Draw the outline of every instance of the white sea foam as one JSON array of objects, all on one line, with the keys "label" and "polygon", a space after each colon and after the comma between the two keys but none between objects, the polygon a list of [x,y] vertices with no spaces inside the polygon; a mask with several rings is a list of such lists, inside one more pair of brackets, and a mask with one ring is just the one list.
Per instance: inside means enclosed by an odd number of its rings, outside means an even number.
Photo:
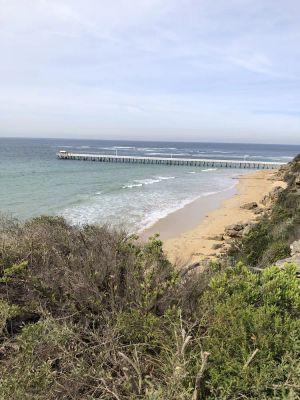
[{"label": "white sea foam", "polygon": [[137,183],[139,184],[131,184],[125,185],[121,188],[126,189],[131,189],[135,187],[141,187],[144,185],[141,183]]},{"label": "white sea foam", "polygon": [[134,150],[137,148],[130,146],[115,146],[105,147],[99,146],[101,147],[96,147],[97,149],[104,150],[114,151],[117,150]]},{"label": "white sea foam", "polygon": [[232,152],[223,151],[213,150],[212,153],[225,154],[232,154]]},{"label": "white sea foam", "polygon": [[149,152],[148,151],[147,156],[151,156],[162,155],[166,157],[177,156],[175,157],[180,156],[187,156],[190,154],[186,153],[174,153],[170,154],[172,153],[162,152]]},{"label": "white sea foam", "polygon": [[136,150],[141,151],[149,152],[154,151],[173,150],[177,150],[177,148],[171,147],[149,147],[151,148],[147,147],[139,147],[137,148],[136,149]]},{"label": "white sea foam", "polygon": [[136,147],[132,146],[114,146],[111,148],[116,149],[126,149],[124,150],[129,149],[136,149]]},{"label": "white sea foam", "polygon": [[161,219],[165,218],[170,214],[179,210],[199,199],[203,198],[223,192],[223,191],[205,192],[200,195],[194,196],[178,202],[175,202],[171,205],[167,207],[160,209],[156,209],[150,212],[145,216],[141,222],[141,226],[138,232],[142,232],[142,231],[151,227]]},{"label": "white sea foam", "polygon": [[215,171],[218,169],[216,168],[206,168],[208,169],[203,169],[200,171],[205,172]]},{"label": "white sea foam", "polygon": [[145,185],[150,185],[161,182],[166,180],[175,179],[175,176],[159,176],[152,178],[140,179],[134,180],[134,183],[131,183],[123,186],[122,188],[125,189],[131,189],[137,187],[141,187]]},{"label": "white sea foam", "polygon": [[134,181],[143,185],[151,185],[155,183],[158,183],[162,180],[158,179],[154,179],[148,178],[150,179],[146,179],[136,180]]},{"label": "white sea foam", "polygon": [[171,206],[161,209],[156,209],[148,213],[145,218],[141,222],[141,227],[138,232],[142,232],[142,231],[151,227],[161,219],[166,217],[170,214],[181,209],[199,199],[225,192],[229,191],[235,188],[238,182],[236,182],[222,190],[216,191],[205,192],[199,195],[194,196],[181,201],[173,203]]},{"label": "white sea foam", "polygon": [[166,180],[175,179],[175,176],[158,176],[157,178],[160,180]]},{"label": "white sea foam", "polygon": [[160,152],[149,152],[148,151],[147,156],[149,156],[164,155],[166,155],[166,153]]},{"label": "white sea foam", "polygon": [[[112,209],[111,206],[111,197],[101,196],[101,200],[95,196],[91,199],[86,199],[79,205],[73,205],[64,210],[63,214],[67,219],[73,223],[80,224],[103,222],[107,221],[118,226],[124,226],[129,232],[141,231],[152,226],[159,220],[191,203],[196,200],[205,197],[230,190],[237,185],[237,181],[231,185],[220,190],[210,191],[204,191],[203,193],[191,195],[186,198],[167,197],[167,199],[162,195],[160,190],[152,192],[150,197],[146,192],[138,192],[138,197],[135,197],[136,203],[129,191],[123,195],[116,198]],[[129,189],[136,187],[140,187],[147,183],[154,181],[154,179],[149,179],[140,180],[141,182],[134,181],[134,182],[123,187]],[[163,176],[159,178],[173,178]],[[149,202],[147,199],[153,199]]]}]

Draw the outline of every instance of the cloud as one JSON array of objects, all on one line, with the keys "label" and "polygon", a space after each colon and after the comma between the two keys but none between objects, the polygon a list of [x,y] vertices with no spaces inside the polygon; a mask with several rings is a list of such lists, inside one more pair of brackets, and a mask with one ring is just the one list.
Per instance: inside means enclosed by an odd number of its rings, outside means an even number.
[{"label": "cloud", "polygon": [[271,68],[272,68],[273,64],[269,58],[264,55],[260,54],[250,54],[252,55],[245,56],[242,58],[232,58],[231,60],[238,65],[246,69],[247,70],[258,73],[269,75],[273,75]]},{"label": "cloud", "polygon": [[[239,132],[245,141],[252,128],[252,138],[272,138],[272,131],[281,136],[281,140],[299,141],[299,119],[292,114],[300,107],[299,72],[300,68],[299,29],[300,6],[296,0],[287,0],[284,8],[277,2],[269,0],[221,0],[217,2],[191,0],[89,0],[0,0],[0,135],[17,135],[35,132],[45,135],[71,135],[77,120],[83,136],[115,132],[114,136],[126,137],[133,128],[139,131],[143,139],[143,128],[152,129],[150,138],[161,137],[161,131],[191,131],[194,140],[197,131],[203,140],[206,132],[213,132],[217,140],[229,138],[231,131]],[[290,131],[287,135],[284,126]],[[281,111],[274,114],[272,110]]]}]

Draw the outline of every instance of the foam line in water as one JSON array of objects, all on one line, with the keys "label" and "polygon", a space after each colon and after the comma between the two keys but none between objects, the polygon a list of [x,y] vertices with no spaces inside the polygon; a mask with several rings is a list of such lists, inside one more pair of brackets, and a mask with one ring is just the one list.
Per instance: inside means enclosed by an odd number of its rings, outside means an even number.
[{"label": "foam line in water", "polygon": [[151,227],[161,219],[166,217],[170,214],[181,209],[199,199],[226,192],[231,190],[238,185],[236,181],[235,183],[224,189],[217,191],[205,192],[199,195],[183,200],[180,202],[162,210],[155,210],[149,213],[141,222],[141,229],[137,232],[139,233]]},{"label": "foam line in water", "polygon": [[137,184],[131,184],[125,185],[121,188],[126,189],[131,189],[135,187],[141,187],[144,185],[141,183]]},{"label": "foam line in water", "polygon": [[200,195],[189,198],[181,201],[161,210],[154,210],[147,215],[141,222],[141,227],[138,232],[140,233],[146,229],[150,228],[152,226],[160,220],[166,217],[170,214],[179,210],[199,199],[203,198],[219,193],[219,192],[215,191],[217,192],[207,192],[203,193]]},{"label": "foam line in water", "polygon": [[148,179],[136,180],[134,181],[143,185],[151,185],[155,183],[158,183],[162,180],[158,179],[150,179],[152,178]]},{"label": "foam line in water", "polygon": [[166,180],[175,179],[175,176],[158,176],[157,178],[160,180]]},{"label": "foam line in water", "polygon": [[158,176],[154,178],[141,179],[140,181],[139,179],[135,180],[134,179],[134,183],[125,185],[124,184],[123,189],[131,189],[137,187],[141,187],[145,185],[150,185],[161,182],[166,180],[175,179],[175,177],[173,176]]}]

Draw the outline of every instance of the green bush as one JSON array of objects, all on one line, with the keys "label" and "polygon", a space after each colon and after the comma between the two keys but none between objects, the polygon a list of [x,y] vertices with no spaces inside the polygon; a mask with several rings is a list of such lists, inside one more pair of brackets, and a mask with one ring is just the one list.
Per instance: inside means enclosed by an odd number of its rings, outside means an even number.
[{"label": "green bush", "polygon": [[0,300],[0,335],[3,334],[6,329],[6,322],[10,319],[18,315],[20,311],[20,307],[16,305],[11,305],[7,302],[4,300]]},{"label": "green bush", "polygon": [[252,274],[242,264],[218,276],[212,280],[209,290],[202,300],[200,310],[200,315],[204,313],[208,328],[203,341],[203,346],[210,354],[210,366],[207,372],[205,397],[216,399],[228,398],[233,399],[246,398],[251,399],[274,398],[282,398],[289,395],[293,398],[293,393],[300,395],[300,388],[298,384],[300,377],[300,296],[299,283],[295,275],[295,266],[289,266],[282,271],[275,267],[267,268],[261,276]]},{"label": "green bush", "polygon": [[270,215],[264,215],[257,224],[246,237],[239,241],[238,245],[231,249],[230,254],[235,260],[241,260],[248,265],[253,266],[265,267],[281,259],[288,257],[290,253],[289,248],[291,243],[299,238],[300,232],[300,193],[295,183],[300,177],[299,162],[299,156],[289,165],[285,175],[285,179],[287,183],[287,188],[279,193],[277,200],[272,206]]},{"label": "green bush", "polygon": [[[4,400],[49,400],[72,399],[132,400],[251,399],[297,399],[300,395],[300,289],[294,266],[288,265],[282,270],[276,267],[268,267],[260,274],[253,274],[242,262],[230,268],[221,264],[211,266],[200,273],[177,271],[165,257],[159,237],[155,236],[142,246],[133,236],[96,226],[74,227],[59,218],[42,217],[22,224],[7,224],[0,229],[0,239],[4,239],[0,251],[1,280],[0,285],[0,398]],[[250,251],[255,245],[258,252],[265,246],[269,249],[268,259],[276,258],[286,250],[285,242],[274,241],[262,225],[259,231],[250,235],[247,244],[254,261],[262,259]]]},{"label": "green bush", "polygon": [[285,242],[281,241],[279,241],[271,243],[265,251],[262,257],[262,261],[261,261],[263,265],[271,265],[277,261],[281,259],[283,259],[289,257],[291,252],[289,244]]},{"label": "green bush", "polygon": [[248,236],[243,240],[242,245],[242,258],[244,262],[250,265],[255,265],[259,264],[265,250],[271,242],[270,233],[267,225],[263,222],[262,222],[256,226],[255,229],[251,230]]}]

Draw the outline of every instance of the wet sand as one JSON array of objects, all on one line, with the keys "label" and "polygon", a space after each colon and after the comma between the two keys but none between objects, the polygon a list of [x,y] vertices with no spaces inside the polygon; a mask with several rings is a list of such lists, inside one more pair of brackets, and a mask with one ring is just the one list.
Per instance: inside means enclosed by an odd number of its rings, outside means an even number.
[{"label": "wet sand", "polygon": [[[188,263],[210,258],[213,259],[220,253],[221,249],[213,249],[214,245],[221,242],[210,238],[224,233],[226,226],[242,222],[243,223],[254,221],[257,219],[257,215],[252,211],[241,208],[244,204],[251,202],[255,202],[259,203],[275,186],[284,186],[284,182],[280,181],[276,178],[276,171],[265,170],[243,175],[239,178],[237,186],[226,191],[198,199],[192,203],[160,220],[150,228],[144,231],[140,238],[144,240],[155,233],[160,233],[161,237],[164,241],[164,249],[170,260],[178,265],[182,265]],[[259,207],[264,207],[260,203]]]},{"label": "wet sand", "polygon": [[148,228],[140,234],[140,238],[144,240],[153,235],[159,233],[162,240],[166,241],[180,235],[197,227],[202,220],[206,217],[209,212],[215,210],[221,206],[225,200],[231,198],[237,191],[237,181],[234,185],[234,180],[231,188],[221,192],[201,197],[186,205],[182,208],[171,213],[157,221],[155,224]]}]

